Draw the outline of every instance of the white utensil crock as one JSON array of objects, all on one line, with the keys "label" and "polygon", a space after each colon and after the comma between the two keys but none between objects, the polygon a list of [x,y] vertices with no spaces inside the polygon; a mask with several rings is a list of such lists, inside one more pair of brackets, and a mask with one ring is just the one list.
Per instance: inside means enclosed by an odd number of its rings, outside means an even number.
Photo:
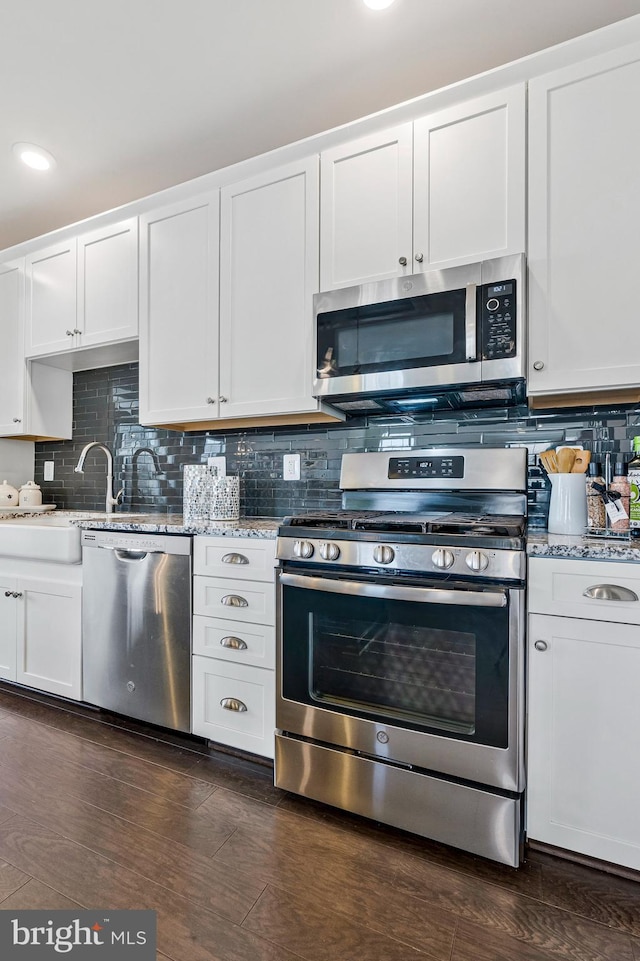
[{"label": "white utensil crock", "polygon": [[549,475],[552,486],[548,523],[548,533],[555,533],[575,535],[585,534],[587,524],[587,514],[586,481],[584,473],[560,473]]}]

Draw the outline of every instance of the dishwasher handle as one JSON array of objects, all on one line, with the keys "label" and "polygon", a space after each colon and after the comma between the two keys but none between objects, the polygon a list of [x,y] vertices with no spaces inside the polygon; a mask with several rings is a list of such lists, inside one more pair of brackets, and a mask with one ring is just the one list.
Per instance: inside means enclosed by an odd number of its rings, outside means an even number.
[{"label": "dishwasher handle", "polygon": [[150,554],[161,554],[165,552],[159,550],[150,550],[140,551],[132,549],[126,549],[114,546],[106,545],[93,545],[95,549],[112,551],[119,560],[130,563],[144,560]]}]

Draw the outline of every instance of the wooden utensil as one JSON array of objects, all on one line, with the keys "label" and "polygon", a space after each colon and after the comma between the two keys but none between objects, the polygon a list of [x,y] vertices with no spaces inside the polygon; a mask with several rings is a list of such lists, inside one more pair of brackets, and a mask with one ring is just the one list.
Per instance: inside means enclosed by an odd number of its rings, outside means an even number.
[{"label": "wooden utensil", "polygon": [[540,453],[539,457],[547,473],[558,473],[558,466],[556,452],[553,450],[549,450]]},{"label": "wooden utensil", "polygon": [[576,456],[576,451],[574,448],[566,447],[556,451],[558,467],[558,473],[571,473]]},{"label": "wooden utensil", "polygon": [[591,452],[587,450],[578,450],[571,470],[572,473],[586,473],[591,457]]}]

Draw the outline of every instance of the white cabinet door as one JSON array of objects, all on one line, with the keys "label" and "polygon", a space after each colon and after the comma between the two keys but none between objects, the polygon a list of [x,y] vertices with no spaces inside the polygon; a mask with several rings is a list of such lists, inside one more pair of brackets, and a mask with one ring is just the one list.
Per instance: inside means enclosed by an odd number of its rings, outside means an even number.
[{"label": "white cabinet door", "polygon": [[[321,271],[320,289],[326,290],[380,280],[411,272],[416,268],[412,260],[412,124],[408,123],[355,141],[321,153],[320,259]],[[404,267],[399,263],[402,257],[406,263]]]},{"label": "white cabinet door", "polygon": [[414,268],[423,270],[435,269],[523,252],[525,248],[525,85],[521,84],[417,120],[414,126]]},{"label": "white cabinet door", "polygon": [[0,328],[2,332],[2,346],[0,352],[0,436],[18,436],[26,432],[25,401],[25,368],[23,339],[24,335],[24,260],[19,260],[0,264]]},{"label": "white cabinet door", "polygon": [[312,365],[312,295],[318,288],[318,158],[314,157],[224,188],[221,192],[220,365],[221,418],[293,413],[317,410],[317,401],[311,397]]},{"label": "white cabinet door", "polygon": [[219,416],[218,389],[218,267],[219,245],[219,195],[216,191],[142,216],[140,221],[140,420],[142,424],[175,424],[213,419]]},{"label": "white cabinet door", "polygon": [[640,754],[640,699],[637,692],[640,673],[640,638],[637,626],[531,614],[529,621],[527,832],[529,838],[640,870],[640,820],[638,816],[639,775],[637,759]]},{"label": "white cabinet door", "polygon": [[24,578],[19,581],[16,679],[19,683],[68,698],[81,700],[81,586],[52,580]]},{"label": "white cabinet door", "polygon": [[19,598],[14,597],[14,592],[18,591],[16,580],[2,576],[0,580],[0,678],[16,681],[16,658],[17,618]]},{"label": "white cabinet door", "polygon": [[194,655],[193,660],[193,693],[192,730],[194,734],[243,750],[270,758],[274,757],[275,707],[275,675],[273,671],[251,666],[239,665]]},{"label": "white cabinet door", "polygon": [[640,192],[637,175],[640,168],[640,128],[633,107],[640,97],[640,48],[637,44],[530,81],[529,92],[529,392],[533,395],[633,387],[640,385],[640,325],[637,321],[637,275],[640,258]]},{"label": "white cabinet door", "polygon": [[78,341],[78,346],[87,347],[138,337],[138,222],[136,217],[108,227],[103,227],[78,237],[78,302],[77,329],[81,332]]},{"label": "white cabinet door", "polygon": [[0,351],[0,437],[58,438],[72,438],[72,376],[70,372],[34,362],[26,364],[24,352],[25,263],[21,260],[0,264],[0,328],[2,332],[2,343]]},{"label": "white cabinet door", "polygon": [[31,357],[66,351],[74,347],[77,328],[76,252],[77,244],[76,237],[68,241],[56,244],[26,256],[26,356]]}]

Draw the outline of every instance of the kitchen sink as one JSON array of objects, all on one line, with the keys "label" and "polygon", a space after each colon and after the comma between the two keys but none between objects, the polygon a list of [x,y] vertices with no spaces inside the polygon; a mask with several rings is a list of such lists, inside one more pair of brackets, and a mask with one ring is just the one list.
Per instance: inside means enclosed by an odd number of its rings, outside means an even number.
[{"label": "kitchen sink", "polygon": [[144,516],[139,513],[121,513],[107,514],[103,512],[65,511],[63,512],[42,513],[25,517],[11,517],[0,519],[0,556],[8,556],[34,560],[49,561],[68,564],[79,563],[81,559],[81,529],[72,523],[77,520],[126,520]]}]

